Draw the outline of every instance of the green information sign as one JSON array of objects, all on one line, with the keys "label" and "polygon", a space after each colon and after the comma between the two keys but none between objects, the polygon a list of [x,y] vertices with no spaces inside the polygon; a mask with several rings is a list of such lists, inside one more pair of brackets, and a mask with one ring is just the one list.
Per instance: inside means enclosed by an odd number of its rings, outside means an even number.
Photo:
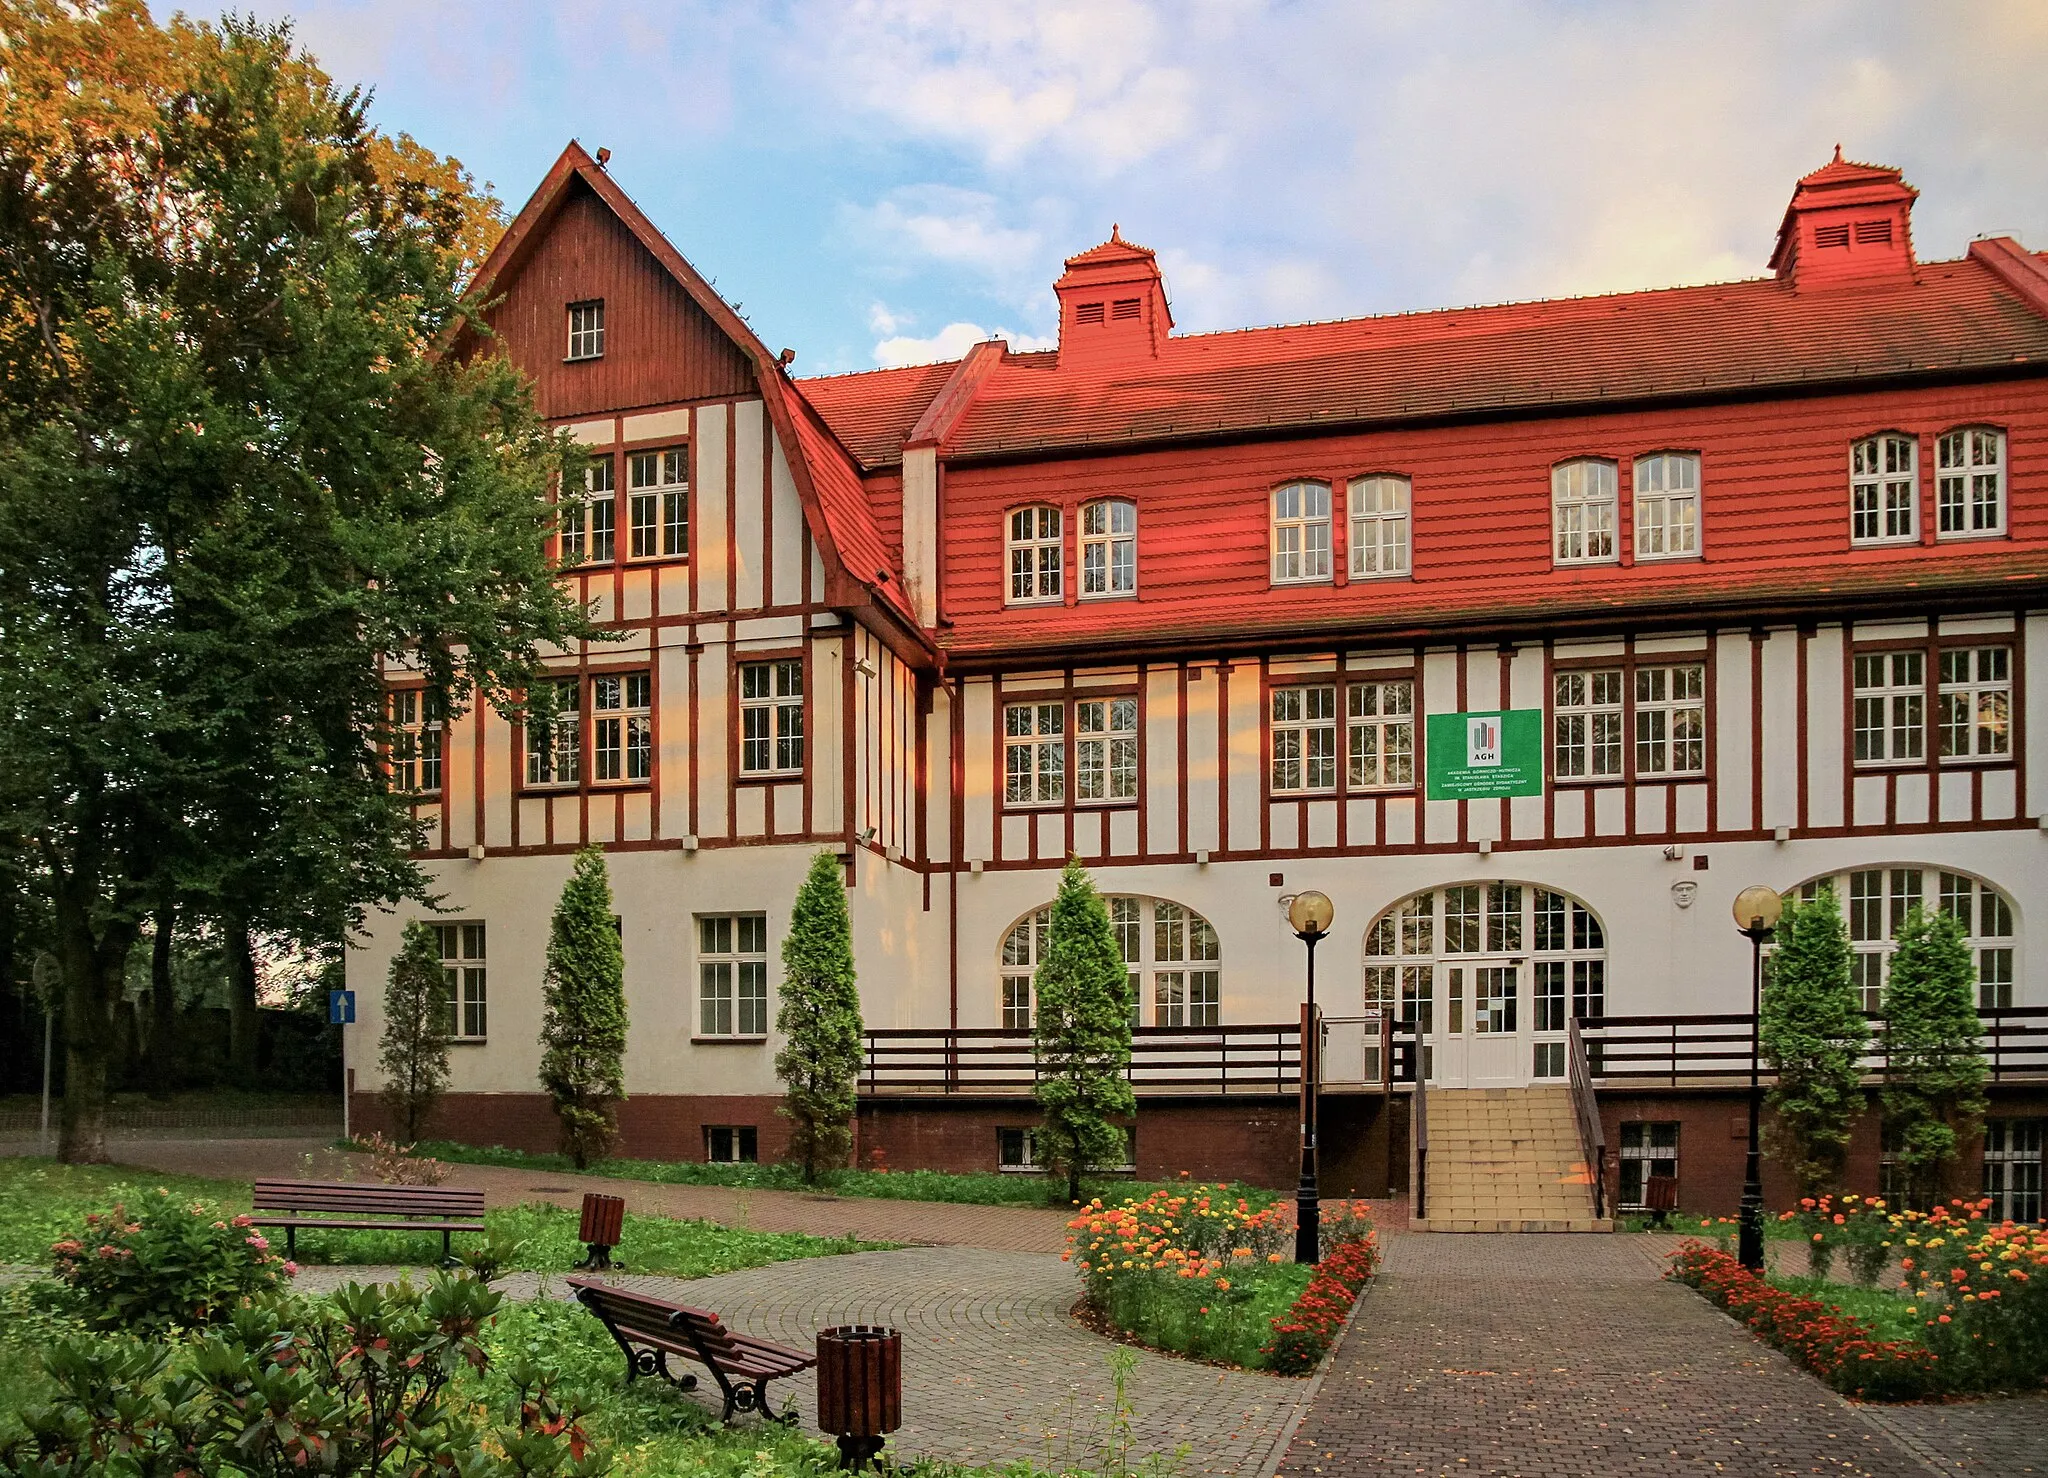
[{"label": "green information sign", "polygon": [[1543,791],[1542,710],[1527,709],[1498,712],[1438,714],[1426,718],[1426,795],[1429,800],[1541,795]]}]

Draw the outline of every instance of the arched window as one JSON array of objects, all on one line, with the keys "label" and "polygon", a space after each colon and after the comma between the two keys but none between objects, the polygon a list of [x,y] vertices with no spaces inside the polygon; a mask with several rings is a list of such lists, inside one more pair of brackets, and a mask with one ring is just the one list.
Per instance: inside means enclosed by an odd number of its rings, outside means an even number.
[{"label": "arched window", "polygon": [[1327,483],[1300,481],[1279,486],[1272,494],[1272,579],[1274,583],[1301,583],[1327,581],[1331,578],[1331,493]]},{"label": "arched window", "polygon": [[1637,558],[1645,560],[1691,556],[1699,553],[1700,462],[1696,453],[1668,452],[1638,457],[1633,462],[1635,545]]},{"label": "arched window", "polygon": [[[1364,1007],[1392,1012],[1397,1020],[1420,1023],[1425,1041],[1425,1074],[1437,1077],[1435,1047],[1517,1039],[1530,1043],[1527,1077],[1558,1078],[1565,1076],[1565,1031],[1569,1017],[1604,1015],[1605,934],[1596,915],[1583,902],[1559,891],[1522,882],[1463,883],[1416,893],[1381,914],[1366,932],[1364,951]],[[1499,1064],[1483,1074],[1501,1076]],[[1462,1068],[1446,1077],[1466,1077]]]},{"label": "arched window", "polygon": [[1555,560],[1560,564],[1615,562],[1618,556],[1615,536],[1618,519],[1617,469],[1615,462],[1597,459],[1580,459],[1556,465],[1552,471]]},{"label": "arched window", "polygon": [[1135,504],[1124,500],[1102,500],[1083,506],[1081,548],[1083,567],[1082,598],[1099,598],[1136,594],[1136,513]]},{"label": "arched window", "polygon": [[1968,873],[1907,865],[1866,868],[1810,879],[1794,890],[1802,900],[1811,901],[1823,883],[1831,883],[1846,915],[1852,953],[1852,975],[1866,1012],[1881,1013],[1883,992],[1896,946],[1896,933],[1914,906],[1950,913],[1961,922],[1976,962],[1980,1010],[2013,1007],[2017,937],[2015,910],[2010,898],[1991,884]]},{"label": "arched window", "polygon": [[[1214,927],[1196,911],[1172,901],[1127,895],[1109,895],[1104,901],[1126,969],[1134,1025],[1205,1027],[1220,1025],[1220,943]],[[1000,959],[1002,1025],[1008,1029],[1029,1029],[1034,1009],[1033,978],[1047,946],[1051,910],[1048,906],[1023,917],[1004,937]]]},{"label": "arched window", "polygon": [[2003,432],[1987,427],[1968,427],[1947,432],[1937,440],[1937,534],[1943,539],[1998,535],[2005,531],[2005,438]]},{"label": "arched window", "polygon": [[1915,541],[1919,536],[1917,506],[1917,445],[1914,438],[1889,432],[1856,441],[1851,448],[1852,544],[1867,544]]},{"label": "arched window", "polygon": [[1060,600],[1063,594],[1063,543],[1061,510],[1053,506],[1039,506],[1014,510],[1009,514],[1007,543],[1009,578],[1008,602],[1012,604]]},{"label": "arched window", "polygon": [[1353,479],[1348,490],[1350,525],[1350,574],[1356,580],[1407,575],[1410,564],[1410,481],[1407,477],[1380,475]]}]

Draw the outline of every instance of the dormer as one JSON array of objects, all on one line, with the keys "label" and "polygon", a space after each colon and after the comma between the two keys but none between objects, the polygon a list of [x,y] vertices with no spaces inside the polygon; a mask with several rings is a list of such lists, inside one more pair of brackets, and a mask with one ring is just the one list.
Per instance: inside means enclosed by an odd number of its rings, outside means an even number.
[{"label": "dormer", "polygon": [[1778,278],[1802,291],[1832,286],[1911,281],[1915,269],[1910,237],[1910,213],[1918,192],[1903,182],[1900,169],[1845,161],[1837,144],[1833,161],[1801,179],[1779,230],[1771,265]]},{"label": "dormer", "polygon": [[1154,251],[1123,240],[1114,224],[1109,241],[1065,261],[1065,273],[1053,286],[1060,303],[1059,365],[1062,369],[1157,358],[1173,324]]}]

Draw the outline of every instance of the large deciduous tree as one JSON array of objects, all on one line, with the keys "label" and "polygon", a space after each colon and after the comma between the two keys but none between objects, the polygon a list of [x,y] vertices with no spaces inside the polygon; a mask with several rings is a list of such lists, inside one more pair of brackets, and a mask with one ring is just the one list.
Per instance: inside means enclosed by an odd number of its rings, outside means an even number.
[{"label": "large deciduous tree", "polygon": [[1766,1101],[1772,1112],[1773,1149],[1795,1174],[1804,1196],[1839,1187],[1853,1128],[1867,1106],[1858,1066],[1870,1035],[1852,979],[1850,951],[1840,903],[1831,887],[1823,886],[1809,903],[1788,901],[1777,927],[1769,977],[1763,993],[1759,1026],[1761,1055],[1775,1076]]},{"label": "large deciduous tree", "polygon": [[1053,1175],[1065,1175],[1069,1201],[1079,1200],[1082,1173],[1091,1166],[1113,1164],[1122,1158],[1126,1136],[1114,1119],[1135,1114],[1135,1099],[1125,1073],[1131,1058],[1130,999],[1126,967],[1103,902],[1079,858],[1069,858],[1050,915],[1045,954],[1034,976],[1034,1050],[1038,1075],[1033,1091],[1044,1113],[1037,1139],[1038,1157]]},{"label": "large deciduous tree", "polygon": [[68,1161],[103,1160],[107,1067],[127,958],[150,911],[174,897],[183,915],[329,945],[358,924],[365,906],[423,892],[409,807],[380,765],[386,663],[411,663],[454,710],[482,701],[513,713],[542,648],[588,631],[546,560],[547,491],[565,456],[503,356],[438,354],[463,314],[462,289],[496,211],[456,164],[370,126],[364,96],[334,87],[281,27],[240,20],[154,24],[141,1],[0,0],[0,479],[0,836],[23,838],[50,909],[63,982],[67,1080],[60,1152]]},{"label": "large deciduous tree", "polygon": [[842,1167],[849,1153],[864,1039],[842,865],[831,853],[817,853],[794,902],[790,928],[782,949],[784,971],[776,1029],[785,1039],[774,1064],[786,1091],[779,1111],[791,1124],[788,1158],[801,1165],[805,1183],[814,1183],[820,1169]]},{"label": "large deciduous tree", "polygon": [[544,977],[540,1080],[560,1120],[563,1145],[579,1170],[608,1153],[616,1134],[616,1104],[625,1097],[623,1063],[627,1032],[621,943],[603,852],[593,845],[578,852],[554,915]]},{"label": "large deciduous tree", "polygon": [[1976,970],[1961,921],[1944,909],[1931,915],[1915,905],[1899,928],[1883,997],[1886,1074],[1882,1095],[1886,1132],[1913,1201],[1924,1204],[1944,1193],[1944,1181],[1956,1167],[1964,1137],[1978,1126],[1987,1105],[1984,1088],[1988,1071],[1981,1044],[1982,1025],[1976,1002]]}]

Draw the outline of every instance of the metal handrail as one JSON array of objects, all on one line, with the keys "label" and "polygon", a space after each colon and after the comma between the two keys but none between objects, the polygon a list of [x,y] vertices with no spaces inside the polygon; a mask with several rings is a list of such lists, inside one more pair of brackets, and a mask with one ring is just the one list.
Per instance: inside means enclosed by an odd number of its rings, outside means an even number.
[{"label": "metal handrail", "polygon": [[1574,1106],[1582,1153],[1592,1179],[1595,1218],[1605,1218],[1605,1147],[1604,1128],[1592,1082],[1579,1020],[1575,1016],[1567,1025],[1568,1083]]},{"label": "metal handrail", "polygon": [[1421,1221],[1427,1218],[1427,1163],[1429,1148],[1427,1117],[1427,1086],[1426,1034],[1418,1022],[1405,1022],[1402,1026],[1413,1031],[1415,1037],[1413,1091],[1411,1099],[1411,1181],[1410,1194],[1411,1220]]}]

